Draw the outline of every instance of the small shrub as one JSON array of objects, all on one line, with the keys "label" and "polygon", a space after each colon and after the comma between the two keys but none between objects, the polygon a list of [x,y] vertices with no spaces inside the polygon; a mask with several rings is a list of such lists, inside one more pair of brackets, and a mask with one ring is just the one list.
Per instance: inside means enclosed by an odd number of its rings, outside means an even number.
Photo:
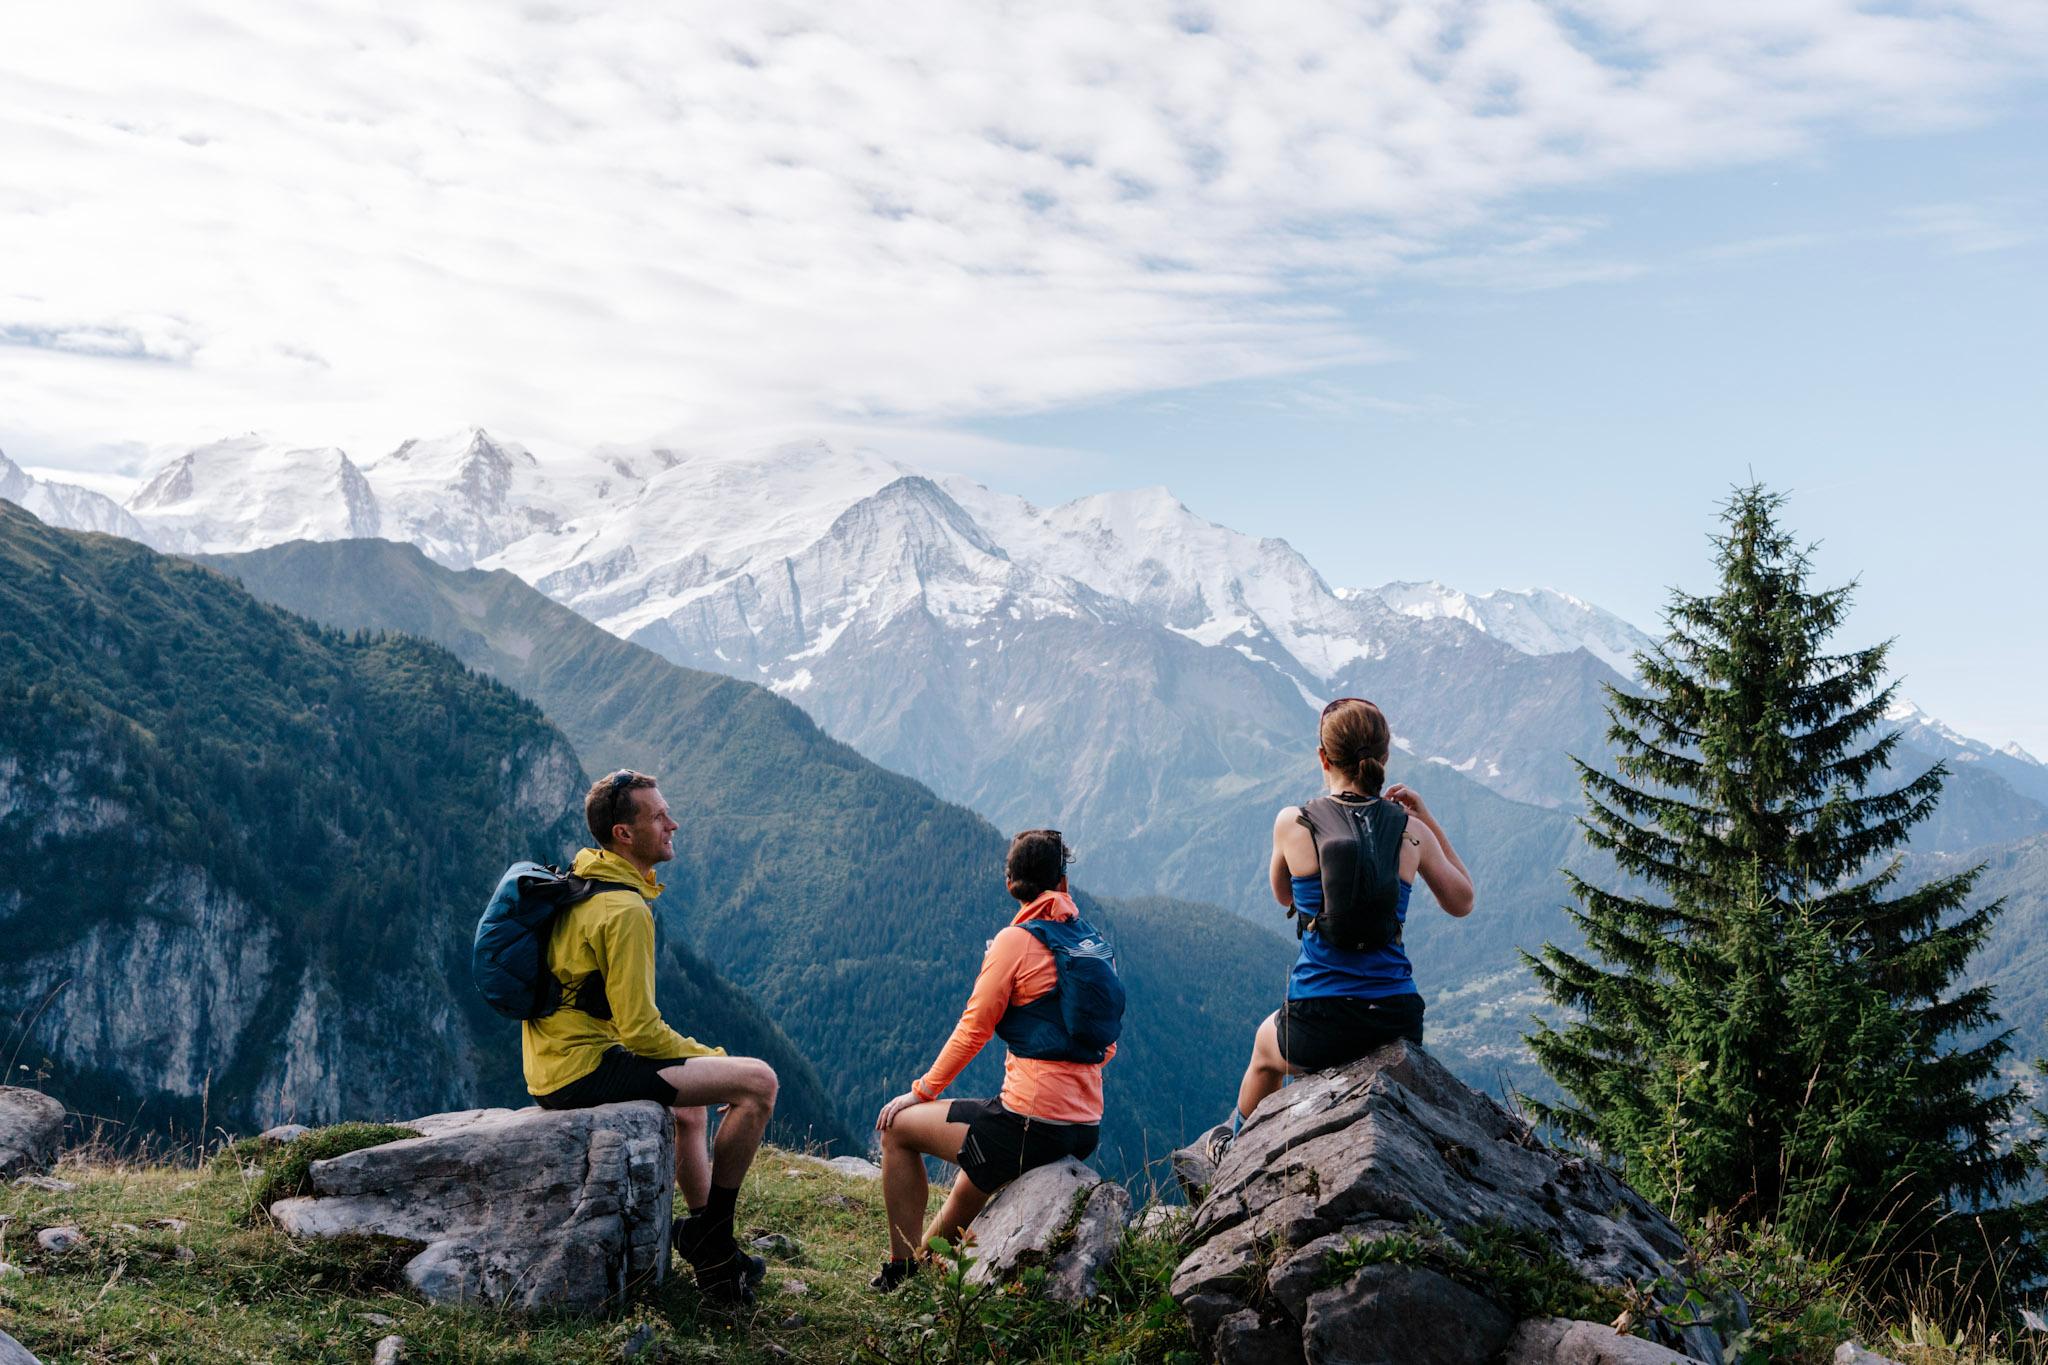
[{"label": "small shrub", "polygon": [[1746,1304],[1750,1325],[1732,1333],[1723,1330],[1729,1360],[1737,1365],[1796,1365],[1800,1362],[1829,1359],[1836,1344],[1858,1334],[1848,1308],[1852,1284],[1840,1258],[1808,1256],[1782,1229],[1771,1225],[1742,1225],[1712,1214],[1691,1236],[1698,1263],[1694,1286],[1707,1302],[1731,1303],[1738,1294]]},{"label": "small shrub", "polygon": [[1356,1239],[1326,1259],[1320,1280],[1325,1286],[1341,1283],[1366,1265],[1394,1263],[1431,1268],[1501,1304],[1517,1318],[1542,1316],[1604,1321],[1616,1319],[1629,1304],[1626,1294],[1589,1282],[1572,1264],[1531,1231],[1499,1225],[1480,1226],[1452,1239],[1433,1223],[1421,1220],[1407,1231],[1372,1240]]},{"label": "small shrub", "polygon": [[1030,1267],[1008,1285],[972,1285],[966,1279],[974,1258],[964,1250],[938,1242],[939,1259],[933,1269],[904,1289],[901,1315],[866,1341],[863,1358],[889,1365],[915,1361],[922,1365],[1049,1360],[1090,1362],[1094,1365],[1192,1365],[1197,1358],[1190,1323],[1167,1289],[1181,1252],[1170,1237],[1129,1235],[1099,1276],[1096,1297],[1080,1305],[1064,1305],[1043,1297],[1044,1270]]}]

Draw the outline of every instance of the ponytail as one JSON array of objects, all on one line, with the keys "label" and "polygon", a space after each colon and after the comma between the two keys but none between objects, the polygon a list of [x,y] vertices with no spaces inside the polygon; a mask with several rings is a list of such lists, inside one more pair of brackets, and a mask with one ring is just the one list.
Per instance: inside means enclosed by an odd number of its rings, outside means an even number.
[{"label": "ponytail", "polygon": [[1320,723],[1319,740],[1324,755],[1332,768],[1346,777],[1362,792],[1377,796],[1384,786],[1391,741],[1391,729],[1377,705],[1359,698],[1343,698],[1326,707]]}]

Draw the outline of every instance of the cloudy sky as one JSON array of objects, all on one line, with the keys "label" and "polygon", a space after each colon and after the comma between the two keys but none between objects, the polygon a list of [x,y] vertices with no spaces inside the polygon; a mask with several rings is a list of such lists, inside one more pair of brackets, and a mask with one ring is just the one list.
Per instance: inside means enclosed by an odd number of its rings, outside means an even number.
[{"label": "cloudy sky", "polygon": [[370,457],[408,437],[477,422],[547,452],[654,433],[795,424],[864,429],[875,444],[1048,501],[1127,484],[1165,483],[1213,519],[1295,542],[1338,584],[1433,576],[1469,588],[1550,584],[1653,625],[1666,585],[1702,586],[1713,502],[1751,473],[1787,489],[1828,577],[1862,576],[1860,635],[1897,635],[1909,693],[1964,730],[2047,752],[2042,453],[2048,309],[2048,6],[2033,0],[1420,1],[1336,4],[814,5],[139,3],[0,6],[0,449],[39,469],[132,475],[151,451],[253,428]]}]

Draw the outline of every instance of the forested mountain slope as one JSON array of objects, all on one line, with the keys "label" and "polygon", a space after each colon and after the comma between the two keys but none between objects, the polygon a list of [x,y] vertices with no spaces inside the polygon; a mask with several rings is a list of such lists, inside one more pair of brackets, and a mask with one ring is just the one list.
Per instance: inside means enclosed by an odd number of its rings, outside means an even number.
[{"label": "forested mountain slope", "polygon": [[[46,1087],[81,1111],[195,1132],[202,1116],[230,1126],[409,1115],[464,1106],[522,1102],[517,1026],[489,1012],[468,982],[467,957],[475,917],[500,870],[518,857],[559,858],[578,841],[584,775],[572,747],[529,701],[471,672],[439,646],[403,636],[337,633],[261,603],[225,576],[119,538],[59,531],[0,501],[0,893],[0,1055],[47,1074]],[[737,1048],[771,1057],[782,1072],[786,1134],[843,1137],[814,1073],[753,1003],[673,940],[658,968],[662,1004]]]},{"label": "forested mountain slope", "polygon": [[[828,737],[798,709],[760,687],[680,667],[603,631],[506,573],[457,572],[434,564],[413,548],[376,540],[294,544],[211,560],[270,600],[325,622],[424,634],[539,704],[595,769],[627,764],[658,774],[682,827],[663,905],[711,961],[749,989],[825,1075],[848,1123],[862,1123],[928,1065],[966,997],[985,942],[1015,911],[1001,884],[1004,833]],[[1255,1023],[1277,1003],[1292,945],[1278,933],[1207,905],[1151,902],[1097,908],[1119,945],[1131,998],[1124,1049],[1111,1065],[1105,1158],[1126,1171],[1216,1120],[1230,1102]],[[955,1092],[991,1094],[998,1084],[994,1044]],[[1086,882],[1086,838],[1068,831],[1082,853],[1075,880]]]}]

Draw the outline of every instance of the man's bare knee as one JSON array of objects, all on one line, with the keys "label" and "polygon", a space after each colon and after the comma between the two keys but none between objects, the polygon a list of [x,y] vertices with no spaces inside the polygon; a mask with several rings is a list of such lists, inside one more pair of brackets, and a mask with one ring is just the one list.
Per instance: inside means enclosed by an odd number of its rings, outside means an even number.
[{"label": "man's bare knee", "polygon": [[679,1106],[671,1109],[677,1126],[685,1135],[703,1133],[707,1123],[706,1109],[702,1106]]},{"label": "man's bare knee", "polygon": [[746,1098],[772,1111],[779,1094],[779,1079],[771,1066],[764,1061],[757,1060],[747,1077]]}]

